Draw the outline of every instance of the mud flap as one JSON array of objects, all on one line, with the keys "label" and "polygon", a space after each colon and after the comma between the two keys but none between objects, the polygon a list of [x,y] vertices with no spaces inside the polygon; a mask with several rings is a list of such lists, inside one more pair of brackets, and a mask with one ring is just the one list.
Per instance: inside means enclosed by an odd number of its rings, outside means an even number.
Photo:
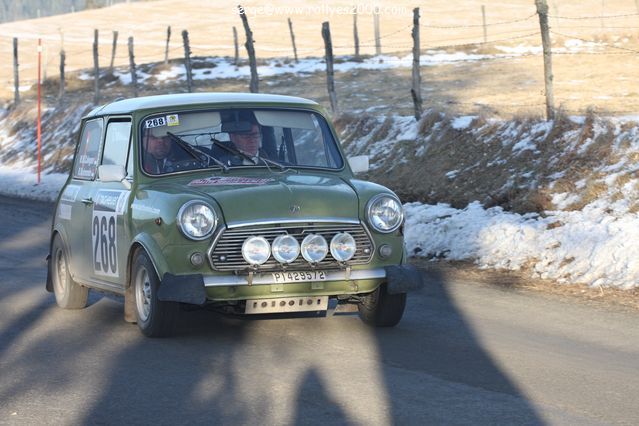
[{"label": "mud flap", "polygon": [[385,266],[387,285],[387,292],[390,294],[398,294],[421,289],[424,285],[421,272],[415,266],[407,264],[401,265]]},{"label": "mud flap", "polygon": [[161,281],[157,297],[161,301],[179,302],[197,305],[203,305],[206,301],[206,293],[202,275],[197,274],[176,276],[169,273],[166,273]]},{"label": "mud flap", "polygon": [[47,276],[46,283],[45,287],[48,292],[53,292],[53,286],[52,282],[50,265],[51,259],[51,254],[48,254],[45,260],[47,265]]}]

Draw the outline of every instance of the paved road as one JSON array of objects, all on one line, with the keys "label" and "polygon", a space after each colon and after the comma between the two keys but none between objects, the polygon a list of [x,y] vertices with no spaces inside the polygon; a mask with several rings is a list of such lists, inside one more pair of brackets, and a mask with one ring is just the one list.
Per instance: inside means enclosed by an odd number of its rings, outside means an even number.
[{"label": "paved road", "polygon": [[88,309],[67,312],[56,307],[53,296],[44,291],[45,269],[43,264],[52,206],[0,197],[0,424],[283,424],[639,424],[639,314],[604,310],[535,294],[509,291],[469,282],[451,282],[444,276],[429,275],[427,288],[410,298],[404,320],[393,330],[375,330],[364,326],[354,314],[346,312],[327,317],[275,318],[260,320],[227,317],[207,311],[183,312],[180,321],[180,337],[168,339],[147,339],[122,319],[122,300],[92,293]]}]

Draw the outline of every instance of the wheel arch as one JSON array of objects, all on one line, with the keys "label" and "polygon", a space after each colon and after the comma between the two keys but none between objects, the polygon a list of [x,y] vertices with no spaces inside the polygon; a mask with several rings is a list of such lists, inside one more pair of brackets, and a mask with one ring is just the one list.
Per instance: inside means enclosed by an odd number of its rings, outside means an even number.
[{"label": "wheel arch", "polygon": [[58,235],[62,241],[63,247],[67,256],[68,267],[71,268],[71,263],[69,250],[69,246],[67,241],[66,234],[60,226],[56,226],[52,231],[48,246],[48,254],[46,258],[47,264],[47,275],[45,287],[48,292],[53,292],[53,284],[51,274],[51,262],[53,243],[54,240]]},{"label": "wheel arch", "polygon": [[148,256],[153,266],[158,277],[162,277],[168,270],[168,266],[160,248],[155,241],[147,234],[140,234],[132,240],[127,258],[127,262],[125,287],[128,288],[131,282],[131,270],[135,256],[139,250],[144,250]]},{"label": "wheel arch", "polygon": [[138,234],[132,241],[127,256],[127,262],[125,282],[124,307],[124,320],[130,323],[135,323],[136,321],[134,288],[131,284],[133,263],[138,252],[142,249],[148,256],[158,277],[161,277],[160,273],[167,272],[167,266],[160,248],[148,234]]}]

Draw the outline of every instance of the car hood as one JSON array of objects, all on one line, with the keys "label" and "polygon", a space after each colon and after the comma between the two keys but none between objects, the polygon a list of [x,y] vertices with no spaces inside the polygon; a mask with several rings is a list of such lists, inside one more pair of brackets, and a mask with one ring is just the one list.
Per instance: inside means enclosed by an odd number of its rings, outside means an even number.
[{"label": "car hood", "polygon": [[181,183],[190,190],[205,194],[215,200],[220,207],[227,225],[265,221],[321,220],[358,220],[358,198],[356,192],[345,181],[338,177],[319,175],[284,174],[257,177],[228,175],[191,179]]}]

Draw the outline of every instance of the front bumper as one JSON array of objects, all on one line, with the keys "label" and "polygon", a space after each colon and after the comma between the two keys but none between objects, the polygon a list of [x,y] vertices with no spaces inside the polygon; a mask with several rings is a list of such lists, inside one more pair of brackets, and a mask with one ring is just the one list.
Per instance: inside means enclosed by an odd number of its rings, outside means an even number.
[{"label": "front bumper", "polygon": [[326,278],[320,281],[300,281],[276,279],[273,273],[266,273],[247,275],[204,276],[200,274],[179,275],[165,274],[161,282],[158,296],[158,300],[202,305],[208,300],[241,300],[249,298],[280,297],[303,294],[314,295],[323,294],[330,295],[367,293],[376,289],[381,283],[387,283],[387,291],[392,294],[404,293],[422,288],[423,284],[420,273],[413,265],[395,265],[385,267],[360,270],[352,270],[326,271]]}]

